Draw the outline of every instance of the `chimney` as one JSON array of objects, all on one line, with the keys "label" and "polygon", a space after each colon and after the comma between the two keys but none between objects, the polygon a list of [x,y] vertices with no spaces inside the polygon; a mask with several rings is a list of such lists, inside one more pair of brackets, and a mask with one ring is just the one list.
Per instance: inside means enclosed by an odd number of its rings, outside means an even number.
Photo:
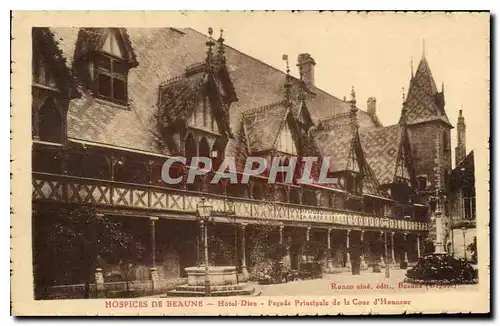
[{"label": "chimney", "polygon": [[314,67],[316,64],[314,59],[313,59],[309,53],[302,53],[298,55],[297,64],[301,78],[308,86],[313,86],[314,84]]},{"label": "chimney", "polygon": [[455,149],[455,166],[457,166],[462,162],[466,155],[466,129],[465,120],[462,114],[462,110],[459,110],[459,115],[457,125],[457,146]]},{"label": "chimney", "polygon": [[374,97],[369,97],[367,101],[367,112],[371,117],[375,117],[376,115],[376,98]]}]

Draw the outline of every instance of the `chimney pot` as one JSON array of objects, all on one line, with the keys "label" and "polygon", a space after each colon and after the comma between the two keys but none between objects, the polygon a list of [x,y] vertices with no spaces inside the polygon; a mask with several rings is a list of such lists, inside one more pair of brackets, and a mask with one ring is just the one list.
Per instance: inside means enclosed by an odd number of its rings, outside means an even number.
[{"label": "chimney pot", "polygon": [[302,53],[298,55],[297,62],[297,66],[299,69],[299,71],[303,81],[309,86],[310,86],[314,85],[315,67],[316,63],[312,56],[308,53]]}]

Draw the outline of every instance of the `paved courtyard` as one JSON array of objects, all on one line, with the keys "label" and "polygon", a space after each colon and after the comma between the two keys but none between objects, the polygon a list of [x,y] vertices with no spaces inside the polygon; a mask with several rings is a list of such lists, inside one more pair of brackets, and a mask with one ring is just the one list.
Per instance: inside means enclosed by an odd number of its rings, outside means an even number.
[{"label": "paved courtyard", "polygon": [[385,278],[385,273],[374,273],[370,269],[362,271],[360,275],[354,275],[346,273],[332,274],[324,274],[322,279],[302,280],[280,284],[266,285],[261,285],[255,284],[256,291],[256,295],[266,296],[285,295],[325,295],[357,293],[385,293],[406,291],[413,292],[436,291],[464,291],[479,290],[479,285],[463,285],[440,287],[412,287],[412,285],[407,283],[402,283],[405,277],[406,270],[396,269],[390,269],[390,278]]}]

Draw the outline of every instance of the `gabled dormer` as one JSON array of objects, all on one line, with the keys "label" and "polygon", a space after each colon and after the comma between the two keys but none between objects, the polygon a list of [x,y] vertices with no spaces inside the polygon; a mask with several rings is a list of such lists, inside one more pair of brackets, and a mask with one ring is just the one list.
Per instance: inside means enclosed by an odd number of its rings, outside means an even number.
[{"label": "gabled dormer", "polygon": [[276,138],[274,148],[275,151],[286,154],[292,156],[297,156],[299,152],[297,146],[298,138],[296,134],[298,130],[294,130],[294,134],[292,134],[291,128],[295,129],[293,118],[290,112],[288,112],[282,122],[281,127]]},{"label": "gabled dormer", "polygon": [[47,143],[60,144],[64,143],[66,139],[67,109],[69,101],[73,98],[77,97],[78,93],[70,70],[54,37],[54,35],[49,28],[32,28],[32,133],[33,139]]},{"label": "gabled dormer", "polygon": [[120,105],[127,106],[128,102],[128,75],[130,70],[138,65],[135,55],[125,29],[123,28],[81,28],[79,34],[75,50],[74,65],[75,72],[79,78],[86,90],[97,98],[106,101],[112,102]]},{"label": "gabled dormer", "polygon": [[[173,153],[187,153],[187,139],[194,139],[194,144],[200,144],[203,139],[207,142],[211,153],[220,159],[228,139],[234,137],[229,122],[230,104],[237,99],[225,63],[224,51],[220,50],[224,48],[222,34],[218,41],[219,49],[215,55],[213,49],[216,43],[212,37],[212,30],[209,28],[209,36],[206,43],[207,47],[206,57],[204,61],[195,63],[186,67],[184,73],[178,76],[174,77],[159,85],[158,98],[158,111],[157,118],[160,132]],[[228,75],[223,75],[225,69]]]}]

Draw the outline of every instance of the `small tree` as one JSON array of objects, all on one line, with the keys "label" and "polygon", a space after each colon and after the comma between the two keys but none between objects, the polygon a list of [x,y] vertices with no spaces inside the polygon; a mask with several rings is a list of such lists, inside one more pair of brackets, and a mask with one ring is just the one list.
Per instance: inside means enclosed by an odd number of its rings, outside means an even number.
[{"label": "small tree", "polygon": [[287,254],[287,249],[286,245],[278,243],[271,245],[266,253],[266,257],[274,262],[278,262],[282,260]]},{"label": "small tree", "polygon": [[474,241],[467,246],[467,250],[471,252],[472,253],[472,257],[471,258],[472,262],[477,263],[477,237],[474,237],[473,240]]},{"label": "small tree", "polygon": [[131,296],[130,289],[130,282],[132,281],[135,270],[135,263],[139,261],[144,257],[145,247],[129,233],[125,232],[120,228],[111,231],[110,237],[111,236],[115,243],[115,252],[111,255],[119,257],[119,269],[126,283],[126,288],[127,296]]},{"label": "small tree", "polygon": [[93,279],[95,268],[97,267],[98,259],[104,258],[105,259],[117,255],[121,256],[123,261],[130,261],[132,257],[137,258],[136,254],[140,252],[141,245],[134,239],[132,235],[123,229],[120,223],[111,220],[97,213],[94,207],[85,205],[81,206],[74,206],[53,212],[54,222],[48,227],[46,243],[49,248],[53,248],[55,257],[59,257],[59,261],[68,262],[72,265],[63,266],[63,268],[70,268],[78,273],[85,284],[85,298],[90,297],[90,284]]},{"label": "small tree", "polygon": [[312,256],[315,263],[316,262],[317,263],[322,261],[325,257],[328,250],[326,245],[321,242],[315,241],[311,241],[307,243],[305,250],[307,256]]}]

